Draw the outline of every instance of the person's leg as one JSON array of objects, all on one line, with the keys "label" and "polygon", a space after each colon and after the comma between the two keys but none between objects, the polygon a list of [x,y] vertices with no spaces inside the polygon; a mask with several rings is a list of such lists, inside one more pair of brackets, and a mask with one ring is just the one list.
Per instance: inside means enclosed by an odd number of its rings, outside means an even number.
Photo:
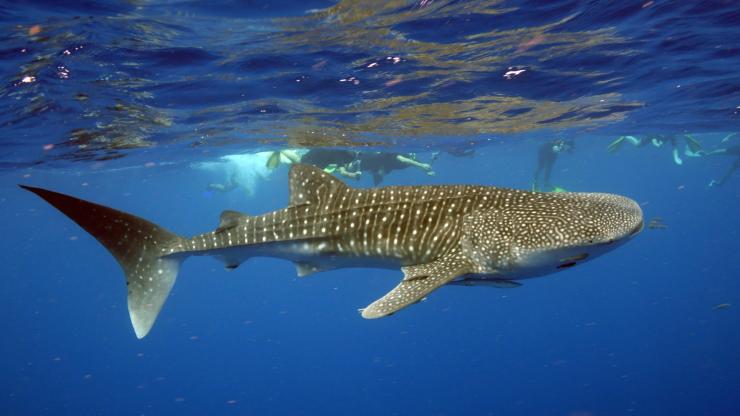
[{"label": "person's leg", "polygon": [[726,171],[724,175],[718,180],[712,180],[709,185],[710,187],[719,186],[723,185],[733,174],[740,166],[740,159],[737,159]]},{"label": "person's leg", "polygon": [[539,180],[543,167],[542,160],[540,159],[537,164],[536,167],[535,171],[533,175],[532,184],[532,190],[535,191],[540,191],[540,185]]},{"label": "person's leg", "polygon": [[218,183],[212,183],[207,186],[208,190],[220,192],[225,193],[229,192],[235,189],[239,184],[237,177],[237,172],[232,172],[230,176],[228,181],[224,184]]},{"label": "person's leg", "polygon": [[419,162],[412,158],[407,157],[402,155],[396,155],[396,160],[405,165],[414,166],[420,168],[428,173],[432,171],[431,165],[429,164]]},{"label": "person's leg", "polygon": [[687,154],[697,155],[701,155],[704,151],[701,142],[688,133],[684,137],[686,144]]},{"label": "person's leg", "polygon": [[624,142],[626,138],[626,136],[621,136],[607,145],[607,152],[611,153],[615,153],[621,147]]},{"label": "person's leg", "polygon": [[680,154],[675,136],[671,135],[668,139],[668,142],[669,140],[671,146],[671,150],[674,162],[678,165],[682,165],[683,162],[680,156]]},{"label": "person's leg", "polygon": [[543,177],[543,181],[544,187],[543,191],[549,191],[553,188],[550,182],[551,173],[555,162],[555,157],[547,160],[543,169],[544,172]]},{"label": "person's leg", "polygon": [[280,151],[282,157],[283,157],[290,161],[290,163],[296,164],[300,163],[301,159],[301,155],[295,150],[291,149],[288,149]]},{"label": "person's leg", "polygon": [[624,141],[628,142],[634,146],[639,146],[642,144],[642,140],[634,136],[621,136],[612,142],[607,146],[607,150],[609,153],[613,153],[620,149]]},{"label": "person's leg", "polygon": [[672,149],[672,153],[674,162],[675,163],[678,165],[682,165],[683,162],[680,156],[678,148],[674,146]]},{"label": "person's leg", "polygon": [[373,182],[375,186],[377,186],[382,182],[383,176],[380,172],[374,171],[372,174],[373,178]]},{"label": "person's leg", "polygon": [[[556,156],[555,155],[552,149],[552,145],[551,141],[540,145],[538,149],[536,166],[533,177],[532,186],[532,191],[546,191],[540,186],[544,184],[540,180],[547,168],[550,159]],[[547,180],[544,180],[546,186]]]}]

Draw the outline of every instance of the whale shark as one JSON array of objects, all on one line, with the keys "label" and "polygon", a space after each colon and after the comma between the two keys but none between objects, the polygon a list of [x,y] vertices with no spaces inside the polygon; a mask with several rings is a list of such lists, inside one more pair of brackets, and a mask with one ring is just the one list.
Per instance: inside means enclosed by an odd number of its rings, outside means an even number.
[{"label": "whale shark", "polygon": [[422,300],[443,285],[480,286],[511,288],[521,285],[516,281],[562,271],[594,258],[623,244],[643,229],[643,216],[640,206],[630,198],[609,193],[545,193],[476,185],[395,186],[372,188],[353,188],[322,170],[309,165],[294,164],[289,171],[290,202],[286,208],[256,216],[228,210],[222,213],[217,229],[188,238],[182,237],[140,217],[60,193],[36,187],[18,185],[42,198],[75,222],[100,242],[120,264],[126,278],[129,314],[136,337],[142,338],[149,333],[174,284],[183,261],[190,256],[215,256],[231,271],[252,257],[265,256],[281,258],[295,263],[299,277],[339,268],[357,267],[401,269],[403,277],[395,288],[360,311],[363,318],[371,319],[387,316]]}]

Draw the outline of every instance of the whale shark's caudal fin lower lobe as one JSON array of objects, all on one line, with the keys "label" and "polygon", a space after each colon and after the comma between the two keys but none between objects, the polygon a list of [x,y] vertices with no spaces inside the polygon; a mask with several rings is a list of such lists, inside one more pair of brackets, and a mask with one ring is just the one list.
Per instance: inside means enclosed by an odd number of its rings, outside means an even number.
[{"label": "whale shark's caudal fin lower lobe", "polygon": [[20,185],[24,189],[33,192],[70,218],[98,240],[116,259],[124,271],[128,290],[128,308],[133,327],[137,337],[142,338],[150,331],[176,279],[180,264],[187,256],[186,247],[182,238],[148,221],[133,215],[66,195],[43,189]]}]

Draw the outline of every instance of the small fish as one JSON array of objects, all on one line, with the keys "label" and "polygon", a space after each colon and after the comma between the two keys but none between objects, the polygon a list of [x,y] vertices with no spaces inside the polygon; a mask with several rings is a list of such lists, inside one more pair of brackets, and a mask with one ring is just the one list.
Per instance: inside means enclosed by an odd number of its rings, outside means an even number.
[{"label": "small fish", "polygon": [[716,305],[712,308],[715,310],[725,309],[730,307],[732,305],[729,303],[721,303]]},{"label": "small fish", "polygon": [[660,229],[660,230],[669,228],[662,222],[662,217],[654,217],[649,221],[648,226],[649,229]]}]

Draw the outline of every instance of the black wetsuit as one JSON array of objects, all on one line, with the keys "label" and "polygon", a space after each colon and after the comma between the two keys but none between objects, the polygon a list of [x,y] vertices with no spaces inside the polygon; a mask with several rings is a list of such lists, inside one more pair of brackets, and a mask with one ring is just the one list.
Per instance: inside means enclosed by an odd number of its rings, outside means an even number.
[{"label": "black wetsuit", "polygon": [[400,170],[408,167],[409,165],[402,162],[397,159],[397,156],[401,155],[397,153],[375,152],[369,152],[367,153],[359,153],[358,158],[360,162],[360,169],[364,172],[370,172],[373,177],[374,184],[378,185],[382,180],[385,175],[394,170]]},{"label": "black wetsuit", "polygon": [[[557,153],[553,148],[557,142],[553,141],[549,141],[539,146],[538,151],[538,157],[536,169],[534,174],[533,185],[534,190],[549,191],[551,187],[550,182],[550,178],[553,167],[557,157]],[[540,188],[539,178],[542,174],[542,183],[544,187]]]},{"label": "black wetsuit", "polygon": [[301,157],[301,163],[304,163],[313,165],[323,169],[330,165],[344,166],[352,162],[356,159],[356,152],[347,150],[315,148],[310,150]]}]

